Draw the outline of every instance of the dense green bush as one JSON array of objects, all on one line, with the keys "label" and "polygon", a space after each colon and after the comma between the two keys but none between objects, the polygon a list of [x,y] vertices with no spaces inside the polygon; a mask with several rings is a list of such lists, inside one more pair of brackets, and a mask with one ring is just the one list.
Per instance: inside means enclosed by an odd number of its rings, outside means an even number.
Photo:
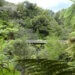
[{"label": "dense green bush", "polygon": [[[72,6],[66,9],[64,9],[56,13],[52,12],[53,11],[43,9],[39,7],[35,4],[30,3],[26,1],[26,2],[21,3],[17,5],[13,4],[14,3],[5,2],[4,0],[0,0],[0,75],[37,75],[72,75],[74,73],[75,69],[68,65],[70,65],[75,66],[75,20],[75,4],[72,4]],[[37,45],[36,43],[34,44],[30,44],[26,41],[29,40],[36,40],[38,39],[45,40],[47,43]],[[69,42],[67,42],[67,39],[69,39]],[[59,61],[61,60],[65,62],[63,62]],[[72,62],[69,62],[70,61]]]},{"label": "dense green bush", "polygon": [[64,45],[64,41],[59,39],[58,37],[54,36],[50,37],[47,38],[47,43],[45,47],[45,51],[46,49],[48,51],[49,57],[47,57],[51,60],[58,60],[59,56],[66,50],[64,49],[68,46],[65,44]]},{"label": "dense green bush", "polygon": [[7,21],[0,20],[0,37],[3,37],[5,39],[13,39],[14,37],[14,32],[15,34],[18,30],[17,26],[13,25],[15,24],[11,22],[5,22]]}]

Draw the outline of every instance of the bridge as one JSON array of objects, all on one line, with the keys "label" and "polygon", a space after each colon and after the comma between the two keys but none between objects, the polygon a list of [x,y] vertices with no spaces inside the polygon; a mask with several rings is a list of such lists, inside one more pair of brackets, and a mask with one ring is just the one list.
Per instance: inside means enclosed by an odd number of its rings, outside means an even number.
[{"label": "bridge", "polygon": [[[46,40],[26,40],[27,43],[33,45],[36,49],[37,60],[38,58],[39,60],[39,55],[38,55],[41,50],[41,48],[44,48],[44,44],[48,43],[47,42]],[[38,45],[39,45],[39,46],[38,47]]]},{"label": "bridge", "polygon": [[[47,44],[47,40],[27,40],[25,41],[29,44]],[[68,40],[57,40],[60,42],[65,44],[68,43]]]},{"label": "bridge", "polygon": [[25,41],[29,44],[46,44],[48,42],[45,40],[27,40]]}]

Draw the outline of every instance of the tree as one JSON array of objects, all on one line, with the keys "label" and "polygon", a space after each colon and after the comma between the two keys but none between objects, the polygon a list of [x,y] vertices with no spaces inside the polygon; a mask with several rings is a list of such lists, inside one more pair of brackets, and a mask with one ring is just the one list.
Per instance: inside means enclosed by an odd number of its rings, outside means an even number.
[{"label": "tree", "polygon": [[0,7],[4,5],[5,1],[6,0],[0,0]]},{"label": "tree", "polygon": [[[33,59],[33,55],[35,55],[35,52],[36,52],[34,48],[27,44],[26,39],[25,41],[25,37],[20,39],[10,41],[9,43],[8,41],[8,45],[7,43],[4,49],[4,50],[6,53],[6,54],[11,61],[12,58],[15,62],[16,61],[17,64],[14,64],[17,66],[15,66],[17,70],[21,72],[21,75],[25,75],[26,71],[26,63],[22,62],[24,61],[22,60]],[[37,56],[35,56],[35,57],[36,57]],[[21,62],[21,63],[20,64],[20,62]]]},{"label": "tree", "polygon": [[40,13],[41,13],[40,7],[39,9],[36,5],[26,1],[26,2],[21,3],[17,5],[17,10],[19,14],[19,16],[20,18],[25,20],[27,18],[32,18]]},{"label": "tree", "polygon": [[71,1],[75,3],[75,0],[71,0]]},{"label": "tree", "polygon": [[[74,18],[75,20],[75,13],[74,15],[75,9],[74,11],[75,7],[75,4],[72,4],[69,8],[61,10],[61,11],[56,13],[55,16],[56,21],[57,21],[61,28],[62,32],[62,36],[61,39],[63,36],[63,39],[68,39],[68,36],[70,32],[75,31],[75,23]],[[59,22],[60,22],[60,23],[59,24]]]},{"label": "tree", "polygon": [[69,35],[69,44],[68,42],[69,45],[67,49],[66,50],[66,51],[72,59],[73,60],[75,60],[75,50],[74,52],[75,48],[75,32],[71,32]]},{"label": "tree", "polygon": [[48,19],[47,20],[46,16],[42,15],[38,15],[40,16],[37,16],[31,20],[32,26],[31,24],[31,28],[32,28],[34,32],[38,32],[42,37],[49,35],[50,26],[49,28],[50,23]]},{"label": "tree", "polygon": [[66,47],[67,46],[62,43],[64,42],[61,42],[59,38],[55,36],[51,36],[53,37],[48,37],[47,40],[47,44],[46,44],[44,49],[46,50],[48,55],[48,59],[53,60],[59,60],[59,57],[63,52]]},{"label": "tree", "polygon": [[10,22],[12,23],[8,22],[5,22],[7,21],[0,20],[0,37],[2,37],[7,40],[8,39],[14,39],[14,33],[16,33],[18,31],[17,27],[14,26],[14,23]]},{"label": "tree", "polygon": [[52,11],[46,10],[43,9],[38,7],[34,4],[27,2],[25,2],[21,4],[18,4],[17,8],[18,14],[20,20],[19,23],[24,27],[29,29],[33,29],[31,30],[34,31],[36,33],[38,33],[40,39],[41,38],[42,38],[49,35],[52,35],[53,33],[57,35],[58,37],[61,33],[61,29],[56,21],[53,16],[54,13]]}]

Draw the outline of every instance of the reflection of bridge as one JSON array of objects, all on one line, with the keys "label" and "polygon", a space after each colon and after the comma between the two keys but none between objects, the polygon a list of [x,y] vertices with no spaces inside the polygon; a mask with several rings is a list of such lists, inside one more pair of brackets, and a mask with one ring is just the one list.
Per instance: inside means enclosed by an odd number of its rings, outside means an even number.
[{"label": "reflection of bridge", "polygon": [[[21,73],[21,75],[75,75],[75,68],[74,67],[67,64],[67,62],[63,61],[52,60],[42,59],[37,60],[39,59],[25,59],[23,60],[18,60],[18,62],[22,64],[23,62],[23,65],[22,65],[24,69],[23,70],[20,66],[19,69]],[[18,64],[17,66],[19,66]]]}]

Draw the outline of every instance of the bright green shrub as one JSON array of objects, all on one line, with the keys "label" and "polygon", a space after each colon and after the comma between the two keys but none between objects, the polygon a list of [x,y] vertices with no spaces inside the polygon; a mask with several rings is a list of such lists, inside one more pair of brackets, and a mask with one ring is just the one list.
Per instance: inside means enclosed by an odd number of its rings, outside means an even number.
[{"label": "bright green shrub", "polygon": [[47,44],[45,46],[45,50],[47,50],[49,54],[49,57],[48,58],[52,60],[56,60],[60,57],[58,56],[61,55],[64,51],[66,47],[66,46],[63,41],[61,41],[58,37],[54,36],[50,37],[48,37],[47,42]]},{"label": "bright green shrub", "polygon": [[7,21],[0,20],[0,37],[3,37],[5,40],[5,38],[9,39],[13,38],[12,39],[14,38],[14,32],[15,34],[18,30],[16,26],[17,25],[13,25],[15,24],[11,22],[5,22]]},{"label": "bright green shrub", "polygon": [[75,37],[75,32],[71,32],[69,35],[69,38],[74,37]]}]

